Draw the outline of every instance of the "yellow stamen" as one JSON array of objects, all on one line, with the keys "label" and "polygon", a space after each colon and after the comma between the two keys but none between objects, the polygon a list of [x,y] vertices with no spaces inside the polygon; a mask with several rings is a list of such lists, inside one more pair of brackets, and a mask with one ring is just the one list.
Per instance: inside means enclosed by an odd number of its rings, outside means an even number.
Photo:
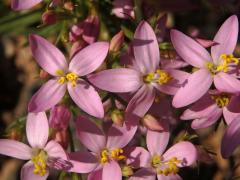
[{"label": "yellow stamen", "polygon": [[132,167],[128,165],[124,165],[122,168],[121,166],[122,176],[127,177],[131,176],[132,174],[133,176],[133,171]]},{"label": "yellow stamen", "polygon": [[76,74],[72,72],[65,74],[64,71],[59,69],[59,70],[56,71],[56,74],[60,76],[62,76],[58,79],[58,83],[60,84],[64,84],[66,82],[70,82],[74,88],[76,86],[78,77],[77,74]]},{"label": "yellow stamen", "polygon": [[157,167],[161,164],[161,157],[158,155],[154,155],[152,158],[151,162],[152,166],[156,168]]},{"label": "yellow stamen", "polygon": [[218,65],[215,65],[211,62],[207,62],[205,65],[208,70],[214,75],[221,71],[226,73],[227,72],[229,71],[229,64],[231,63],[235,63],[233,64],[237,65],[239,64],[239,60],[232,55],[233,54],[228,55],[226,54],[222,54],[220,57],[222,61],[222,63]]},{"label": "yellow stamen", "polygon": [[219,95],[211,95],[211,99],[215,101],[215,102],[219,108],[222,108],[228,105],[230,101],[230,96],[227,94],[221,94]]},{"label": "yellow stamen", "polygon": [[65,74],[63,70],[61,69],[59,69],[56,71],[56,75],[60,76],[64,76]]},{"label": "yellow stamen", "polygon": [[154,73],[150,72],[152,73],[149,73],[143,77],[143,81],[146,83],[149,83],[153,82],[157,83],[161,85],[165,84],[173,78],[165,71],[160,69],[156,69],[158,70]]},{"label": "yellow stamen", "polygon": [[38,151],[40,150],[37,150],[37,154],[31,157],[33,158],[31,159],[34,165],[34,172],[33,170],[34,174],[36,174],[42,176],[44,176],[46,173],[46,169],[47,167],[46,162],[48,157],[46,152],[42,150]]},{"label": "yellow stamen", "polygon": [[100,162],[103,164],[109,161],[109,159],[113,159],[117,161],[126,160],[126,156],[123,155],[123,150],[119,148],[115,148],[115,149],[110,151],[106,149],[102,150],[100,154]]}]

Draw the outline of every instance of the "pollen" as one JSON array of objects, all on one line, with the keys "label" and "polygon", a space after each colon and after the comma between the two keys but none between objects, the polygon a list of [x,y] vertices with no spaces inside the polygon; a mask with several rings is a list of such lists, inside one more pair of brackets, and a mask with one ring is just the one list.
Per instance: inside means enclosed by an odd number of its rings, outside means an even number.
[{"label": "pollen", "polygon": [[46,152],[42,150],[38,150],[38,153],[36,155],[32,156],[32,159],[31,159],[34,165],[34,168],[33,173],[38,175],[43,176],[45,175],[47,171],[46,168],[47,170],[47,166],[46,162],[48,157]]},{"label": "pollen", "polygon": [[119,148],[115,148],[114,150],[109,150],[105,149],[101,151],[100,156],[100,162],[103,164],[109,162],[110,158],[111,159],[118,161],[126,160],[126,156],[123,155],[123,150]]},{"label": "pollen", "polygon": [[58,79],[58,83],[60,84],[64,84],[66,82],[70,82],[74,88],[77,84],[78,75],[72,72],[65,74],[64,75],[63,71],[59,70],[55,73],[59,73],[57,74],[62,76]]},{"label": "pollen", "polygon": [[227,94],[221,94],[219,95],[211,95],[211,99],[215,101],[215,102],[219,108],[222,108],[228,105],[230,101],[230,96]]},{"label": "pollen", "polygon": [[153,167],[157,168],[161,163],[161,157],[158,155],[154,155],[152,158],[151,163]]},{"label": "pollen", "polygon": [[238,58],[234,57],[234,55],[230,54],[231,55],[223,54],[220,57],[221,61],[222,60],[220,64],[219,65],[215,65],[211,62],[207,62],[205,65],[206,68],[214,75],[220,72],[225,72],[225,73],[229,71],[229,66],[233,63],[234,65],[238,65],[239,63],[239,62]]},{"label": "pollen", "polygon": [[159,69],[157,69],[157,71],[153,73],[154,72],[149,73],[143,77],[143,81],[146,83],[159,83],[157,84],[162,85],[168,83],[172,78],[166,71]]}]

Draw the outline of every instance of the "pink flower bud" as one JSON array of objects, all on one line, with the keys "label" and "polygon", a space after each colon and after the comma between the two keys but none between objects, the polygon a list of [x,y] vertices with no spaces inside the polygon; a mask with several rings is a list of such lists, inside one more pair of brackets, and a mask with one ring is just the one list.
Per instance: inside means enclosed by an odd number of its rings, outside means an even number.
[{"label": "pink flower bud", "polygon": [[111,40],[110,45],[110,51],[115,52],[119,51],[124,41],[124,35],[123,31],[121,31],[115,35]]},{"label": "pink flower bud", "polygon": [[54,140],[60,144],[64,149],[67,149],[69,142],[69,135],[67,131],[68,130],[59,130],[61,131],[56,131],[54,135]]},{"label": "pink flower bud", "polygon": [[63,130],[67,129],[71,116],[71,111],[70,113],[69,109],[62,105],[57,105],[59,106],[56,106],[52,108],[50,113],[49,124],[51,128],[58,130]]},{"label": "pink flower bud", "polygon": [[112,111],[111,114],[111,118],[114,124],[117,124],[119,126],[123,126],[124,119],[124,115],[123,112],[117,109],[116,109]]},{"label": "pink flower bud", "polygon": [[113,2],[113,6],[114,6],[112,10],[112,13],[117,16],[117,17],[126,19],[132,17],[130,18],[134,18],[135,14],[134,16],[133,4],[132,0],[114,0]]},{"label": "pink flower bud", "polygon": [[100,21],[98,17],[96,16],[90,16],[84,21],[83,28],[84,31],[82,37],[84,40],[85,41],[89,44],[91,44],[97,41],[99,35],[100,29]]},{"label": "pink flower bud", "polygon": [[48,11],[44,12],[42,16],[42,20],[43,24],[47,24],[48,25],[53,24],[57,22],[58,18],[57,14],[53,11]]},{"label": "pink flower bud", "polygon": [[83,31],[83,23],[81,22],[77,24],[72,26],[69,33],[69,39],[71,42],[75,42],[78,41],[79,37],[82,35]]},{"label": "pink flower bud", "polygon": [[156,118],[153,116],[149,114],[146,114],[142,120],[143,125],[149,129],[155,131],[161,131],[165,129],[165,128],[161,122]]},{"label": "pink flower bud", "polygon": [[42,69],[41,68],[39,75],[40,79],[45,79],[49,78],[49,76],[48,72],[47,72]]}]

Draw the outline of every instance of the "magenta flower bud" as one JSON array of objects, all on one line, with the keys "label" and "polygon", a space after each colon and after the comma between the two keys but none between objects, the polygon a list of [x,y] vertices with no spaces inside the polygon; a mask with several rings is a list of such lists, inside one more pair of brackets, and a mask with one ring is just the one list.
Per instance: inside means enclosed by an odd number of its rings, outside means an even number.
[{"label": "magenta flower bud", "polygon": [[147,114],[143,117],[142,121],[143,125],[148,129],[155,131],[161,131],[165,129],[165,128],[158,119],[153,116],[149,114]]},{"label": "magenta flower bud", "polygon": [[115,52],[119,51],[124,41],[124,35],[123,31],[121,31],[115,35],[111,40],[110,45],[110,51]]},{"label": "magenta flower bud", "polygon": [[135,16],[134,12],[134,8],[133,1],[131,0],[114,0],[113,2],[113,6],[112,13],[115,15],[120,18],[127,19],[131,17],[132,18],[136,17]]},{"label": "magenta flower bud", "polygon": [[83,33],[82,37],[84,41],[85,41],[89,44],[91,44],[97,41],[99,35],[100,29],[100,21],[98,17],[96,16],[90,16],[84,21],[83,28]]},{"label": "magenta flower bud", "polygon": [[57,22],[58,18],[57,14],[53,11],[48,11],[44,12],[42,16],[42,20],[43,24],[47,24],[48,25],[53,24]]},{"label": "magenta flower bud", "polygon": [[71,111],[70,113],[69,109],[62,105],[57,105],[59,106],[54,106],[51,110],[50,114],[49,123],[50,127],[58,130],[63,130],[67,129],[69,122],[69,121],[71,117]]}]

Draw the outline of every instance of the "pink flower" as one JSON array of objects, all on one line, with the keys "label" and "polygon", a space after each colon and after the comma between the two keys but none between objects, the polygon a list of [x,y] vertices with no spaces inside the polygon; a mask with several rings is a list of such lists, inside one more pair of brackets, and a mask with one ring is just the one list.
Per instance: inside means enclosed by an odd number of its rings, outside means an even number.
[{"label": "pink flower", "polygon": [[52,140],[47,143],[49,133],[49,129],[48,122],[46,115],[43,111],[39,113],[29,113],[27,118],[26,127],[26,133],[28,141],[30,146],[14,140],[0,139],[0,154],[1,154],[13,157],[24,160],[30,160],[21,168],[21,179],[27,180],[31,180],[35,179],[44,180],[46,179],[49,173],[49,168],[52,168],[62,170],[69,170],[73,165],[66,159],[68,159],[64,150],[59,144]]},{"label": "pink flower", "polygon": [[184,87],[181,87],[174,97],[173,102],[173,107],[182,107],[190,104],[196,101],[204,95],[208,90],[214,81],[215,87],[219,90],[224,92],[235,93],[240,91],[240,81],[235,78],[231,73],[230,69],[234,66],[239,65],[239,60],[232,55],[237,42],[238,34],[238,21],[237,16],[233,15],[225,21],[215,36],[213,41],[220,44],[211,47],[211,56],[207,50],[198,43],[189,37],[180,32],[176,30],[171,30],[171,39],[174,47],[179,55],[187,62],[193,66],[199,69],[190,76],[189,77]]},{"label": "pink flower", "polygon": [[227,124],[230,124],[235,118],[240,116],[240,108],[239,104],[240,100],[240,96],[238,95],[234,95],[227,93],[220,92],[216,90],[210,90],[200,99],[193,105],[188,109],[184,111],[183,115],[180,118],[183,120],[187,120],[194,119],[194,120],[191,125],[193,129],[205,128],[208,127],[216,122],[221,116],[223,114],[224,117]]},{"label": "pink flower", "polygon": [[240,144],[240,121],[239,117],[237,118],[231,122],[229,126],[228,126],[222,139],[221,148],[221,153],[224,158],[228,158],[233,152],[236,147]]},{"label": "pink flower", "polygon": [[112,10],[112,13],[117,16],[117,17],[126,19],[130,17],[133,18],[135,17],[133,6],[133,1],[131,0],[114,0],[113,2],[113,6],[114,6]]},{"label": "pink flower", "polygon": [[112,125],[108,131],[107,135],[104,134],[101,129],[100,129],[90,120],[83,117],[79,117],[76,124],[78,137],[81,142],[90,152],[86,151],[87,152],[75,152],[70,154],[69,156],[74,166],[70,171],[74,172],[83,173],[87,173],[91,172],[88,177],[89,180],[93,179],[104,180],[121,180],[122,176],[121,169],[118,163],[118,161],[126,160],[124,159],[127,158],[123,155],[124,153],[122,148],[126,146],[133,137],[136,131],[137,126],[131,128],[127,130],[126,125],[122,127]]},{"label": "pink flower", "polygon": [[167,94],[174,95],[178,89],[188,76],[188,73],[181,71],[173,69],[163,69],[159,67],[160,60],[160,56],[158,43],[155,35],[150,25],[146,22],[142,21],[138,26],[135,32],[134,39],[133,49],[135,58],[129,57],[131,61],[132,65],[130,68],[121,68],[115,69],[105,70],[96,74],[89,76],[89,81],[99,88],[107,91],[121,93],[131,92],[135,92],[135,94],[128,104],[126,111],[134,114],[141,117],[146,113],[151,106],[155,98],[157,90]]},{"label": "pink flower", "polygon": [[195,147],[192,143],[184,141],[178,143],[174,145],[170,148],[164,153],[169,141],[170,133],[168,132],[160,132],[148,130],[146,138],[147,147],[149,151],[148,151],[141,147],[131,147],[125,152],[128,153],[127,160],[127,164],[135,168],[141,168],[136,171],[134,175],[129,178],[129,180],[135,180],[144,179],[151,180],[155,179],[156,174],[158,179],[159,180],[182,179],[178,174],[179,168],[189,166],[196,162],[197,158],[197,151]]},{"label": "pink flower", "polygon": [[85,48],[76,54],[72,59],[68,66],[64,56],[57,48],[44,39],[39,36],[35,35],[30,35],[29,39],[32,52],[34,57],[40,66],[46,71],[54,77],[46,82],[33,96],[30,101],[28,108],[29,112],[39,112],[44,111],[56,105],[62,98],[67,90],[74,102],[84,111],[93,116],[100,118],[104,116],[103,106],[101,100],[101,99],[95,89],[88,83],[83,79],[79,76],[84,76],[94,71],[101,65],[105,58],[108,52],[108,43],[104,42],[100,42],[94,43]]},{"label": "pink flower", "polygon": [[11,3],[11,8],[15,10],[22,10],[29,9],[41,2],[43,0],[12,0]]}]

